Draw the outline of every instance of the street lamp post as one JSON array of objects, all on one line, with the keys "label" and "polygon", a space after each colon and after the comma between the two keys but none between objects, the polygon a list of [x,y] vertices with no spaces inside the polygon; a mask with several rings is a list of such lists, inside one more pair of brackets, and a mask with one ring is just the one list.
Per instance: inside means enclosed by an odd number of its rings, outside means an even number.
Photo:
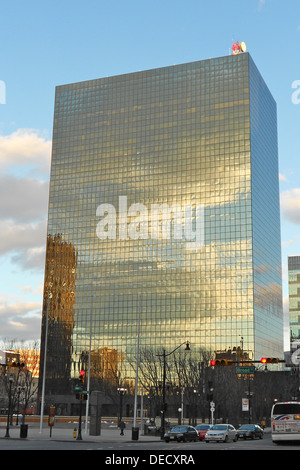
[{"label": "street lamp post", "polygon": [[47,353],[48,332],[49,314],[49,305],[50,299],[53,295],[49,292],[47,297],[46,318],[45,332],[44,349],[43,373],[42,384],[41,404],[40,419],[40,431],[38,432],[42,433],[43,421],[44,412],[45,390],[46,373]]},{"label": "street lamp post", "polygon": [[21,393],[24,389],[24,387],[19,386],[17,392],[17,412],[16,425],[18,425],[19,414],[20,402],[20,395]]},{"label": "street lamp post", "polygon": [[5,436],[6,438],[10,437],[9,430],[9,422],[11,410],[11,403],[12,387],[13,377],[14,376],[10,375],[9,380],[9,399],[8,408],[7,421],[6,432]]},{"label": "street lamp post", "polygon": [[184,424],[183,417],[183,399],[184,391],[183,387],[179,387],[176,393],[179,398],[178,413],[178,425]]},{"label": "street lamp post", "polygon": [[198,393],[198,389],[194,388],[193,391],[193,399],[194,397],[193,404],[193,426],[196,426],[197,424],[197,405]]},{"label": "street lamp post", "polygon": [[162,402],[161,419],[161,439],[165,438],[164,437],[165,431],[165,421],[166,401],[165,397],[166,391],[166,357],[170,356],[172,354],[178,349],[185,344],[186,344],[186,346],[185,350],[188,351],[190,350],[189,342],[187,341],[181,344],[172,351],[170,353],[166,354],[165,348],[163,351],[163,354],[156,354],[158,355],[156,356],[163,357],[163,378],[162,391],[163,393],[162,398],[163,404]]},{"label": "street lamp post", "polygon": [[123,402],[123,396],[126,394],[127,390],[125,387],[118,387],[117,390],[120,396],[120,410],[119,425],[123,418],[122,414]]}]

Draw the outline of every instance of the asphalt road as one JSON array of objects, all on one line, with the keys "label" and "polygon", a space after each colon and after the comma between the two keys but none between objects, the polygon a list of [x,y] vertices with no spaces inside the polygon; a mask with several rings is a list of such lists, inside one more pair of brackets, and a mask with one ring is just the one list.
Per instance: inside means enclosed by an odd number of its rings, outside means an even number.
[{"label": "asphalt road", "polygon": [[[131,428],[125,430],[124,436],[120,436],[120,430],[115,427],[102,428],[100,436],[91,436],[83,430],[81,434],[82,440],[73,437],[74,425],[54,426],[50,438],[50,429],[46,426],[40,431],[38,426],[29,424],[27,438],[20,438],[20,430],[18,426],[12,426],[9,430],[10,437],[5,437],[6,433],[6,428],[2,425],[0,428],[0,450],[14,451],[19,450],[44,450],[48,451],[59,450],[75,451],[92,450],[102,451],[101,456],[102,459],[113,457],[115,455],[140,456],[141,461],[146,459],[146,463],[154,464],[157,455],[167,455],[171,456],[177,454],[183,455],[182,459],[192,456],[197,460],[203,451],[251,451],[266,450],[271,451],[282,450],[300,450],[300,444],[290,444],[277,445],[272,442],[270,433],[266,432],[263,439],[249,440],[238,440],[237,442],[219,443],[208,443],[202,442],[180,443],[174,442],[170,443],[166,443],[157,436],[143,435],[139,435],[139,440],[132,440]],[[182,463],[188,464],[193,464],[190,460]],[[111,462],[115,464],[122,464],[122,462]],[[150,454],[153,461],[149,463]],[[172,462],[163,462],[168,464]]]}]

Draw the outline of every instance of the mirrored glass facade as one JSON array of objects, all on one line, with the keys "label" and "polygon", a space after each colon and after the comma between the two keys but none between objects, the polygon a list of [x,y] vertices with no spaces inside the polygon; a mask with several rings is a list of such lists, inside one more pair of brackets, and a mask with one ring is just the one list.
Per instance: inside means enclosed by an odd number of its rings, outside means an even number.
[{"label": "mirrored glass facade", "polygon": [[108,376],[114,370],[127,378],[133,373],[127,361],[135,357],[139,332],[140,348],[170,351],[188,339],[194,354],[201,349],[212,351],[242,346],[253,360],[262,356],[282,356],[283,342],[276,104],[248,53],[60,86],[56,90],[53,137],[42,336],[43,352],[46,312],[48,316],[47,376],[56,392],[65,390],[69,379],[76,376],[88,350],[100,361]]}]

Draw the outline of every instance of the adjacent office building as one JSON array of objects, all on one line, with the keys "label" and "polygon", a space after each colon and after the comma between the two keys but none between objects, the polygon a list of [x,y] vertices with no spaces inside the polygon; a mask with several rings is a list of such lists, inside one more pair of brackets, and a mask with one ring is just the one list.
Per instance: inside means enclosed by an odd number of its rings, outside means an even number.
[{"label": "adjacent office building", "polygon": [[290,339],[291,343],[300,343],[300,323],[299,319],[300,311],[300,256],[288,256],[288,275],[289,297],[289,309],[290,331]]},{"label": "adjacent office building", "polygon": [[136,355],[138,337],[141,350],[170,351],[185,341],[190,342],[192,352],[224,350],[242,345],[253,360],[266,356],[283,357],[283,337],[277,129],[276,104],[250,55],[242,53],[217,58],[60,86],[56,90],[55,102],[42,334],[42,365],[47,325],[47,390],[63,394],[88,357],[99,362],[102,373],[108,378],[112,374],[129,377],[133,369],[127,365]]}]

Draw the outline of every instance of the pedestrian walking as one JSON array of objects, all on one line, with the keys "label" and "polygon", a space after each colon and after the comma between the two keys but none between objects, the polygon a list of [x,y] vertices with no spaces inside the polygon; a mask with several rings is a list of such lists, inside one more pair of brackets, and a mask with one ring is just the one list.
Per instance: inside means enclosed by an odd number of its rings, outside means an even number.
[{"label": "pedestrian walking", "polygon": [[121,431],[120,434],[120,435],[124,435],[124,430],[126,426],[125,422],[122,420],[119,422],[119,427]]}]

